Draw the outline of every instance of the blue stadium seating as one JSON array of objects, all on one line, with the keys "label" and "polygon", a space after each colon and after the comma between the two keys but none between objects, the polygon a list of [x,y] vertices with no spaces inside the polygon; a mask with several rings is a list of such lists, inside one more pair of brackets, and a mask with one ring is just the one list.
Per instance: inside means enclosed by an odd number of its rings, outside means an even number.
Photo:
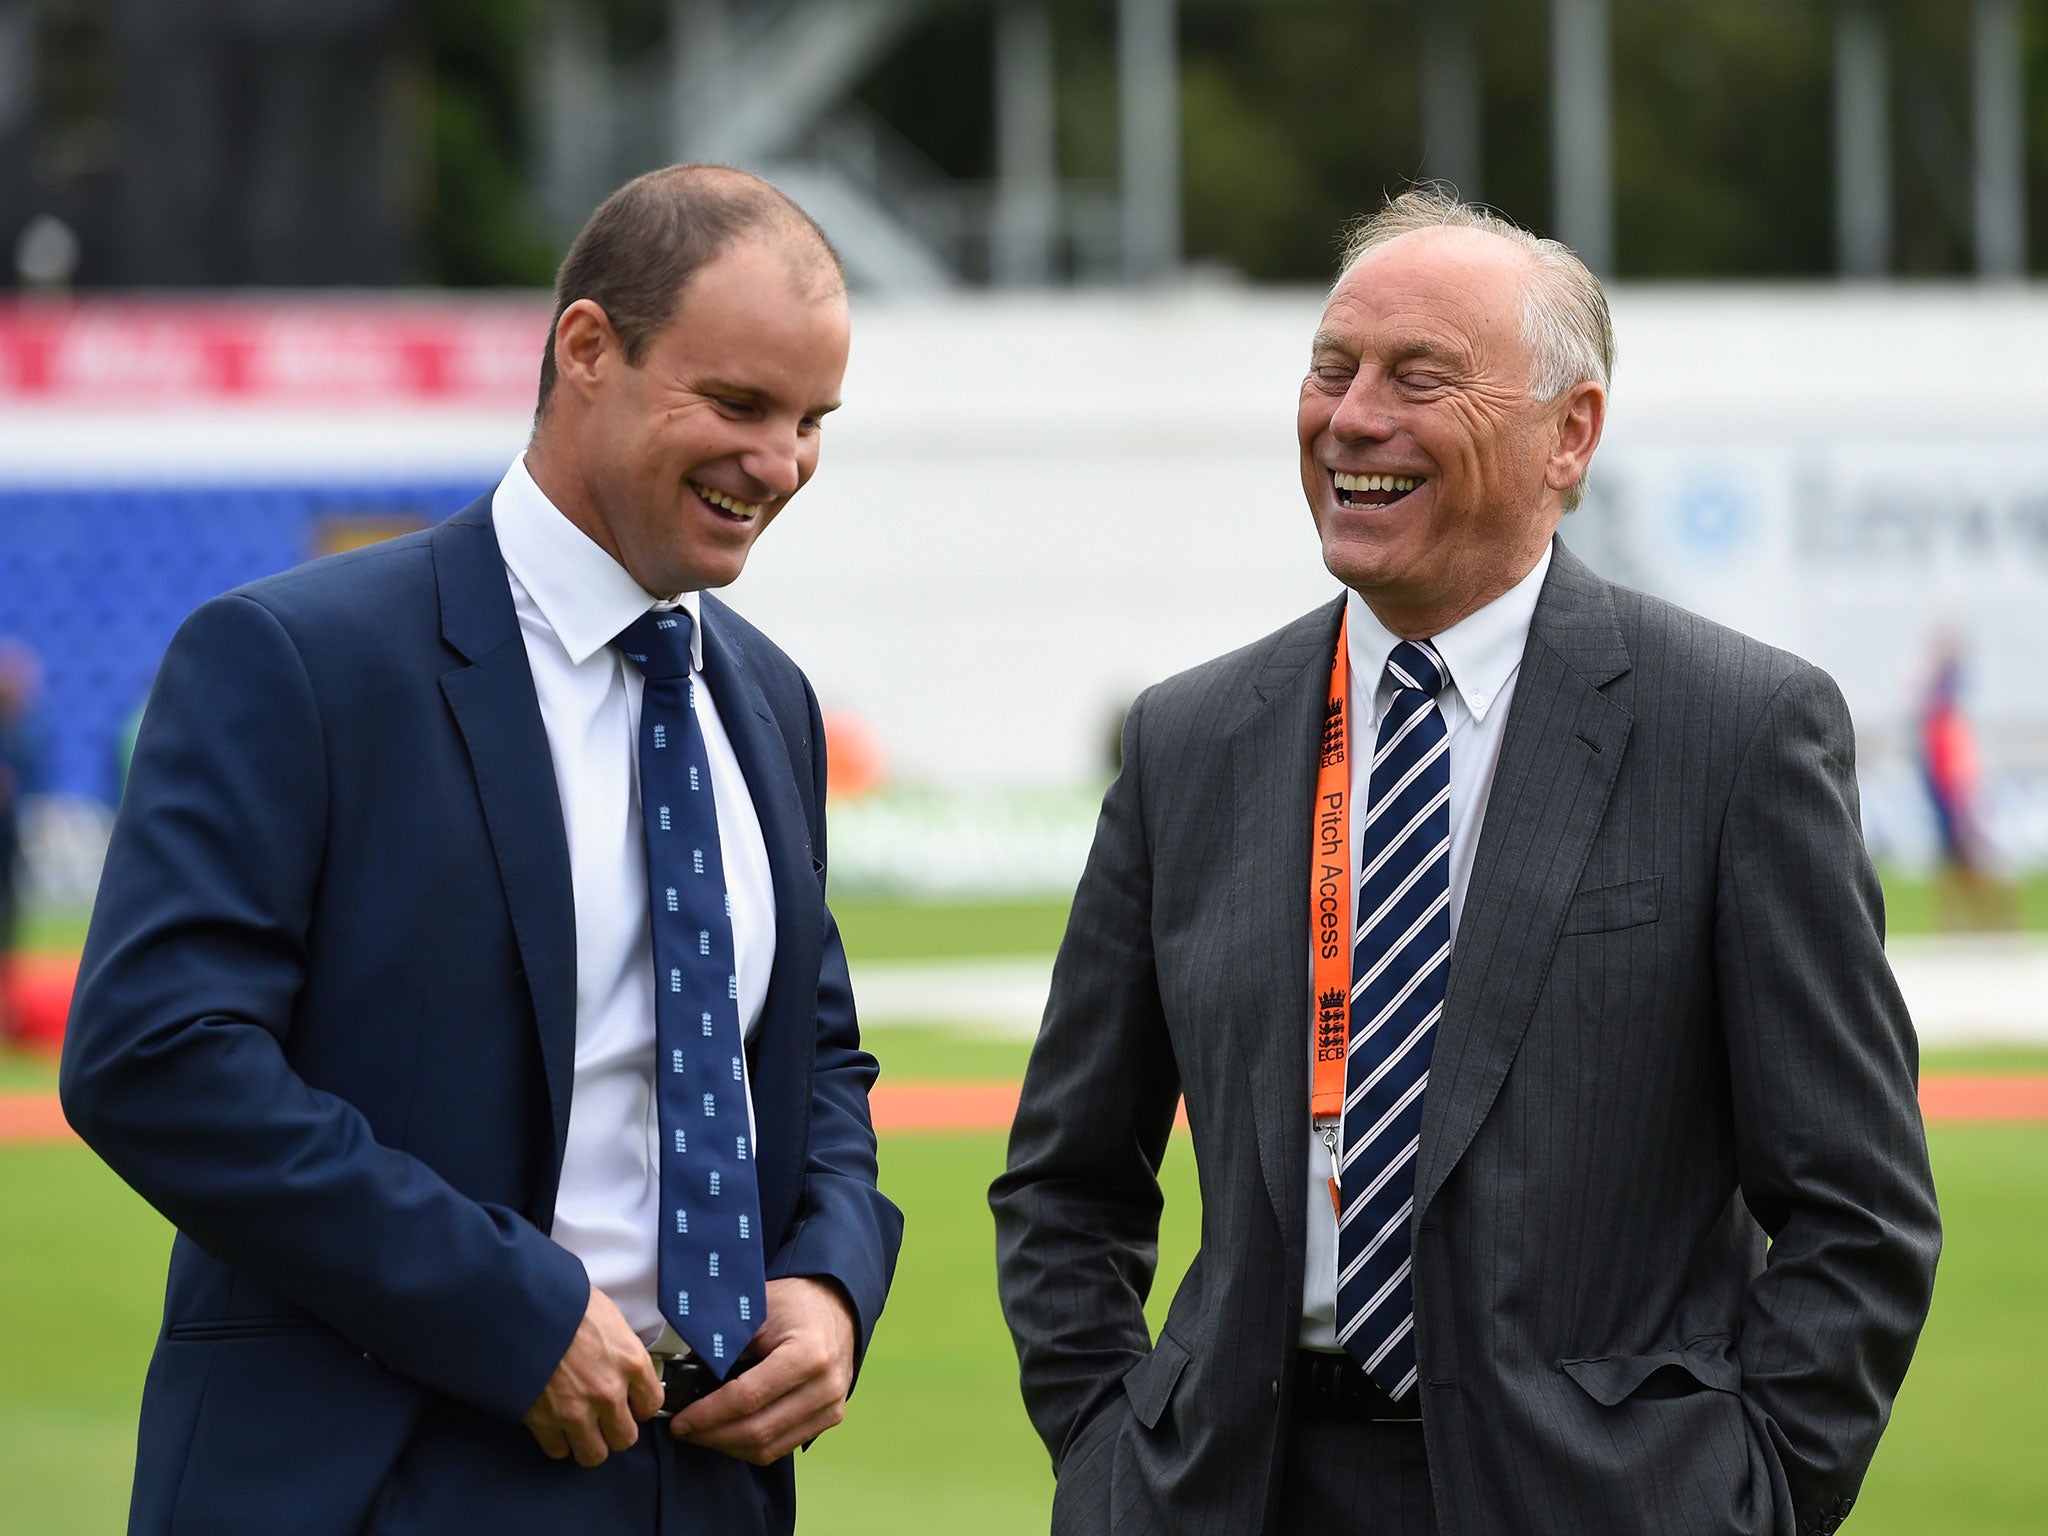
[{"label": "blue stadium seating", "polygon": [[169,485],[102,487],[64,485],[0,486],[0,636],[18,637],[40,652],[47,670],[39,717],[48,751],[44,789],[112,801],[118,795],[118,749],[129,721],[145,698],[165,647],[183,617],[208,598],[317,554],[320,540],[355,519],[439,521],[489,489],[489,481],[366,481],[354,484]]}]

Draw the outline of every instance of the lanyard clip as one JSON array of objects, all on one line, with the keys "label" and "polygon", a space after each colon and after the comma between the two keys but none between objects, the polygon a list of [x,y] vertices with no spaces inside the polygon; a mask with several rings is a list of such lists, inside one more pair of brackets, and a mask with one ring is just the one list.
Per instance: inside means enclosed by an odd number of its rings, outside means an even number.
[{"label": "lanyard clip", "polygon": [[1341,1220],[1341,1170],[1339,1156],[1339,1141],[1341,1133],[1341,1122],[1326,1122],[1317,1123],[1314,1128],[1321,1139],[1330,1160],[1331,1173],[1327,1183],[1333,1215]]}]

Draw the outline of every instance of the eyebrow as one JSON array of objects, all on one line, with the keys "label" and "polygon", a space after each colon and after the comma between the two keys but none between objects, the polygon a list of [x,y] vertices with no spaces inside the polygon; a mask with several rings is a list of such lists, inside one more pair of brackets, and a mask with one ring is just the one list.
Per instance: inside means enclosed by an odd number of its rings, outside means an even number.
[{"label": "eyebrow", "polygon": [[[1453,365],[1462,365],[1465,361],[1464,354],[1420,337],[1396,342],[1385,354],[1388,361],[1395,363],[1417,360],[1444,362]],[[1355,350],[1348,341],[1331,332],[1319,332],[1312,341],[1311,356],[1333,351],[1347,356],[1356,355]]]},{"label": "eyebrow", "polygon": [[1452,360],[1462,355],[1453,350],[1425,340],[1417,339],[1402,343],[1395,348],[1393,356],[1403,360],[1414,358],[1441,360]]}]

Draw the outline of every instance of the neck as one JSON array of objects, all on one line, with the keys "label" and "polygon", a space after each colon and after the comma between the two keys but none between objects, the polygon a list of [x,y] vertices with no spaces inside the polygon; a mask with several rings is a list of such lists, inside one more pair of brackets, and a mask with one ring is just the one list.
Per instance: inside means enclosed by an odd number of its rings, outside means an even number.
[{"label": "neck", "polygon": [[1457,599],[1417,606],[1388,603],[1383,594],[1358,588],[1360,595],[1384,628],[1398,638],[1411,641],[1427,640],[1442,633],[1483,608],[1511,589],[1515,583],[1510,582],[1503,586],[1485,588],[1474,594],[1463,595]]},{"label": "neck", "polygon": [[551,431],[546,416],[532,435],[523,457],[529,477],[557,511],[620,564],[624,563],[582,475],[578,472],[576,455],[562,444],[559,431]]},{"label": "neck", "polygon": [[1550,544],[1547,538],[1524,558],[1496,572],[1490,580],[1461,592],[1436,595],[1420,603],[1405,604],[1391,599],[1384,590],[1355,589],[1384,628],[1401,640],[1420,641],[1437,636],[1514,589],[1535,569]]}]

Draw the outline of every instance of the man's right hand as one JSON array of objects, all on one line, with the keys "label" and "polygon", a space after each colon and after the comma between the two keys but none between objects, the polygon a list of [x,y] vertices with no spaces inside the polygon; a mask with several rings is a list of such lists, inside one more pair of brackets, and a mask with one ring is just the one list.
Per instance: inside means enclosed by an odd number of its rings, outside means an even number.
[{"label": "man's right hand", "polygon": [[610,1451],[630,1449],[639,1437],[638,1422],[652,1417],[663,1402],[663,1388],[647,1349],[608,1296],[592,1285],[587,1308],[567,1351],[543,1391],[522,1419],[546,1454],[558,1460],[572,1455],[585,1468],[602,1464]]}]

